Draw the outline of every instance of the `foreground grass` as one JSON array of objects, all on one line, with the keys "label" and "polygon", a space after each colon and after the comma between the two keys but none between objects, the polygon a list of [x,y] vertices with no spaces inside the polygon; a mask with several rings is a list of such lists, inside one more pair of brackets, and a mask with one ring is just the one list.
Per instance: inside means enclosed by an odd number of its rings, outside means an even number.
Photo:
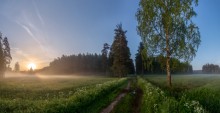
[{"label": "foreground grass", "polygon": [[133,77],[131,77],[129,78],[130,86],[129,90],[124,90],[122,91],[126,93],[125,97],[122,98],[117,104],[111,112],[112,113],[135,113],[133,109],[133,102],[135,98],[135,96],[134,92],[136,88],[136,79]]},{"label": "foreground grass", "polygon": [[137,78],[135,77],[130,77],[129,80],[131,84],[130,83],[130,88],[127,92],[127,93],[116,106],[111,113],[140,113],[140,106],[142,98],[142,92],[140,88],[138,86],[137,82]]},{"label": "foreground grass", "polygon": [[195,100],[199,102],[206,110],[212,113],[220,113],[220,76],[216,75],[188,75],[176,76],[174,75],[172,80],[173,84],[173,86],[170,90],[170,88],[166,86],[166,80],[165,76],[146,76],[146,79],[152,83],[153,84],[160,87],[168,96],[173,97],[178,100],[180,100],[183,96],[188,100]]},{"label": "foreground grass", "polygon": [[110,103],[117,95],[120,89],[128,80],[124,78],[120,79],[109,78],[91,77],[82,77],[84,78],[62,79],[39,79],[33,78],[9,79],[1,81],[0,88],[0,112],[39,112],[70,112],[91,113],[96,113],[100,111],[104,107]]},{"label": "foreground grass", "polygon": [[198,101],[194,100],[190,100],[184,95],[178,100],[177,100],[173,97],[167,96],[165,92],[159,88],[153,85],[147,81],[141,78],[138,78],[138,84],[141,88],[143,91],[143,98],[141,104],[141,113],[204,113],[206,112],[204,108],[202,107]]}]

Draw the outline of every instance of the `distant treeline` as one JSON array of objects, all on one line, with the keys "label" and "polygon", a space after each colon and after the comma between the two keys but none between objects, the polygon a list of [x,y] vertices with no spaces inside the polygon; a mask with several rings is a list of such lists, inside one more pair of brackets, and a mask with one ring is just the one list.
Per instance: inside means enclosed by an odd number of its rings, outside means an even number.
[{"label": "distant treeline", "polygon": [[127,45],[127,41],[125,33],[128,32],[122,29],[122,24],[118,24],[115,30],[115,34],[113,42],[111,46],[109,44],[105,43],[104,42],[103,48],[101,51],[101,55],[99,54],[88,54],[90,53],[84,54],[72,55],[68,56],[64,55],[63,56],[58,58],[51,62],[49,66],[38,71],[45,73],[50,74],[70,74],[79,73],[86,74],[101,73],[104,75],[111,75],[121,77],[126,76],[129,74],[133,74],[135,73],[135,69],[133,61],[130,57],[131,56],[129,47]]},{"label": "distant treeline", "polygon": [[203,64],[202,71],[203,73],[208,74],[219,74],[220,73],[220,69],[219,65],[211,64],[205,64],[204,66]]},{"label": "distant treeline", "polygon": [[[147,57],[145,53],[144,52],[144,48],[143,43],[140,43],[138,50],[138,54],[137,52],[135,59],[136,63],[136,73],[139,74],[166,74],[166,57],[162,56],[164,55],[159,55],[154,57],[150,56]],[[181,62],[180,60],[173,58],[171,58],[170,63],[171,73],[176,74],[180,74],[193,73],[193,70],[192,65],[191,65],[187,62]]]},{"label": "distant treeline", "polygon": [[87,54],[69,55],[70,56],[64,55],[61,57],[56,58],[55,60],[50,63],[49,67],[42,69],[42,72],[49,74],[65,74],[82,73],[94,73],[105,72],[105,71],[102,66],[102,56],[98,54],[92,54],[87,53]]},{"label": "distant treeline", "polygon": [[[135,70],[137,75],[138,74],[166,74],[166,58],[164,55],[152,56],[148,55],[144,46],[141,42],[135,58],[135,64],[137,65],[134,65],[133,60],[129,57],[131,56],[129,47],[128,47],[127,43],[126,35],[125,35],[127,31],[123,30],[121,24],[120,24],[116,26],[114,39],[112,44],[111,45],[104,43],[102,51],[101,49],[101,54],[88,54],[90,53],[85,54],[71,55],[68,56],[64,55],[61,57],[56,58],[55,60],[51,62],[49,66],[38,71],[49,74],[70,74],[79,73],[86,74],[101,73],[104,75],[112,75],[120,77],[126,76],[129,74],[135,74]],[[176,74],[180,74],[191,73],[193,72],[192,65],[191,65],[187,62],[182,62],[179,60],[175,58],[171,58],[170,63],[171,73]]]}]

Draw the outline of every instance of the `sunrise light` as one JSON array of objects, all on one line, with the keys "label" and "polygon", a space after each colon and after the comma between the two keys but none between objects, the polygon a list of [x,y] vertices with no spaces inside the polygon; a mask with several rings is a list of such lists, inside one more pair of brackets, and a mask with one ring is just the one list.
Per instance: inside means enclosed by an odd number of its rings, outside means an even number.
[{"label": "sunrise light", "polygon": [[32,63],[29,63],[27,67],[28,67],[29,71],[31,68],[34,70],[36,69],[36,64]]}]

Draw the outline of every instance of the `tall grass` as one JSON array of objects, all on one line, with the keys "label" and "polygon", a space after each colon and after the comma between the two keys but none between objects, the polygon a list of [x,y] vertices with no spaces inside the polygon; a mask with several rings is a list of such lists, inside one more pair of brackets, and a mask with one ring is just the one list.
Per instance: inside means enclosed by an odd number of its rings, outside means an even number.
[{"label": "tall grass", "polygon": [[[42,113],[46,112],[57,113],[64,113],[71,112],[78,113],[76,112],[85,113],[95,113],[100,111],[103,107],[107,105],[112,101],[119,91],[120,87],[121,87],[127,82],[127,78],[121,78],[123,79],[113,80],[106,82],[96,84],[92,84],[89,86],[80,87],[78,88],[74,88],[74,90],[69,90],[72,88],[68,88],[63,91],[61,89],[56,95],[57,91],[52,93],[45,90],[46,94],[42,92],[37,99],[33,99],[30,94],[25,100],[25,97],[19,98],[11,98],[6,96],[2,96],[4,97],[0,99],[0,112],[15,112],[22,113],[26,112],[30,113],[31,112]],[[16,96],[19,97],[19,93],[17,91]],[[26,90],[28,91],[27,93],[31,92],[30,90]],[[11,93],[10,90],[9,93]]]},{"label": "tall grass", "polygon": [[168,96],[173,97],[178,100],[181,100],[182,97],[186,98],[187,100],[191,100],[191,101],[195,100],[199,102],[203,107],[205,109],[211,113],[220,113],[220,76],[218,75],[194,75],[188,76],[190,75],[175,76],[174,74],[173,79],[173,86],[171,89],[166,86],[166,80],[165,76],[149,76],[145,78],[151,83],[155,85],[160,87]]},{"label": "tall grass", "polygon": [[143,96],[141,109],[141,113],[202,113],[206,112],[199,102],[195,100],[189,100],[185,97],[187,96],[182,96],[180,100],[176,100],[174,97],[170,97],[166,95],[164,91],[141,78],[138,78],[138,84],[141,88],[143,91]]}]

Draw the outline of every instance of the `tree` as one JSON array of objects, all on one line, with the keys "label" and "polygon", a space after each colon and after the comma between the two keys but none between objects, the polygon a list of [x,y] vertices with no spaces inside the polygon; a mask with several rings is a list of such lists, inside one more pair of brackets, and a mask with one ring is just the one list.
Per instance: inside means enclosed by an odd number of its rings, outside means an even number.
[{"label": "tree", "polygon": [[110,47],[108,43],[104,43],[103,48],[101,52],[102,52],[102,65],[103,69],[106,73],[107,75],[108,63],[108,51]]},{"label": "tree", "polygon": [[6,36],[3,40],[4,49],[3,47],[5,61],[6,65],[6,67],[9,67],[10,65],[10,63],[12,59],[10,52],[10,48],[9,43],[7,38]]},{"label": "tree", "polygon": [[142,74],[143,76],[144,72],[144,60],[142,58],[142,52],[144,49],[143,43],[141,41],[138,48],[138,53],[137,51],[135,59],[136,67],[136,73],[138,74]]},{"label": "tree", "polygon": [[32,67],[29,69],[29,74],[34,74],[34,71]]},{"label": "tree", "polygon": [[135,74],[135,67],[132,59],[129,59],[127,66],[128,68],[128,74]]},{"label": "tree", "polygon": [[7,38],[6,36],[3,40],[2,33],[0,33],[0,78],[3,78],[4,76],[4,74],[7,68],[10,67],[10,63],[12,59],[10,52],[10,48],[9,43]]},{"label": "tree", "polygon": [[17,72],[21,71],[20,70],[20,67],[19,62],[16,62],[14,67],[14,71]]},{"label": "tree", "polygon": [[129,67],[128,65],[130,61],[131,63],[130,56],[130,51],[127,45],[126,35],[124,34],[128,31],[124,31],[122,28],[122,24],[119,24],[115,27],[117,28],[113,31],[115,31],[115,35],[113,43],[111,47],[111,53],[110,51],[112,61],[113,61],[112,67],[111,67],[113,72],[115,76],[121,77],[126,76],[129,72]]},{"label": "tree", "polygon": [[202,71],[203,73],[210,74],[215,74],[220,73],[220,69],[219,65],[211,64],[205,64],[204,66],[203,64]]},{"label": "tree", "polygon": [[175,58],[182,59],[187,61],[191,61],[196,54],[199,45],[201,41],[200,36],[199,28],[193,23],[192,18],[197,15],[193,8],[193,4],[198,5],[198,0],[141,0],[139,4],[140,7],[137,12],[136,15],[138,23],[137,29],[138,33],[142,38],[142,40],[149,50],[153,51],[154,55],[162,54],[162,55],[166,56],[166,62],[167,82],[169,86],[171,86],[170,61],[171,58]]},{"label": "tree", "polygon": [[93,54],[87,53],[87,54],[69,55],[62,55],[62,56],[57,58],[52,61],[48,67],[38,71],[47,74],[75,74],[73,73],[88,74],[101,73],[103,72],[102,61],[102,55],[97,54]]},{"label": "tree", "polygon": [[3,78],[4,77],[5,67],[5,61],[3,48],[2,39],[2,33],[0,33],[0,78]]}]

